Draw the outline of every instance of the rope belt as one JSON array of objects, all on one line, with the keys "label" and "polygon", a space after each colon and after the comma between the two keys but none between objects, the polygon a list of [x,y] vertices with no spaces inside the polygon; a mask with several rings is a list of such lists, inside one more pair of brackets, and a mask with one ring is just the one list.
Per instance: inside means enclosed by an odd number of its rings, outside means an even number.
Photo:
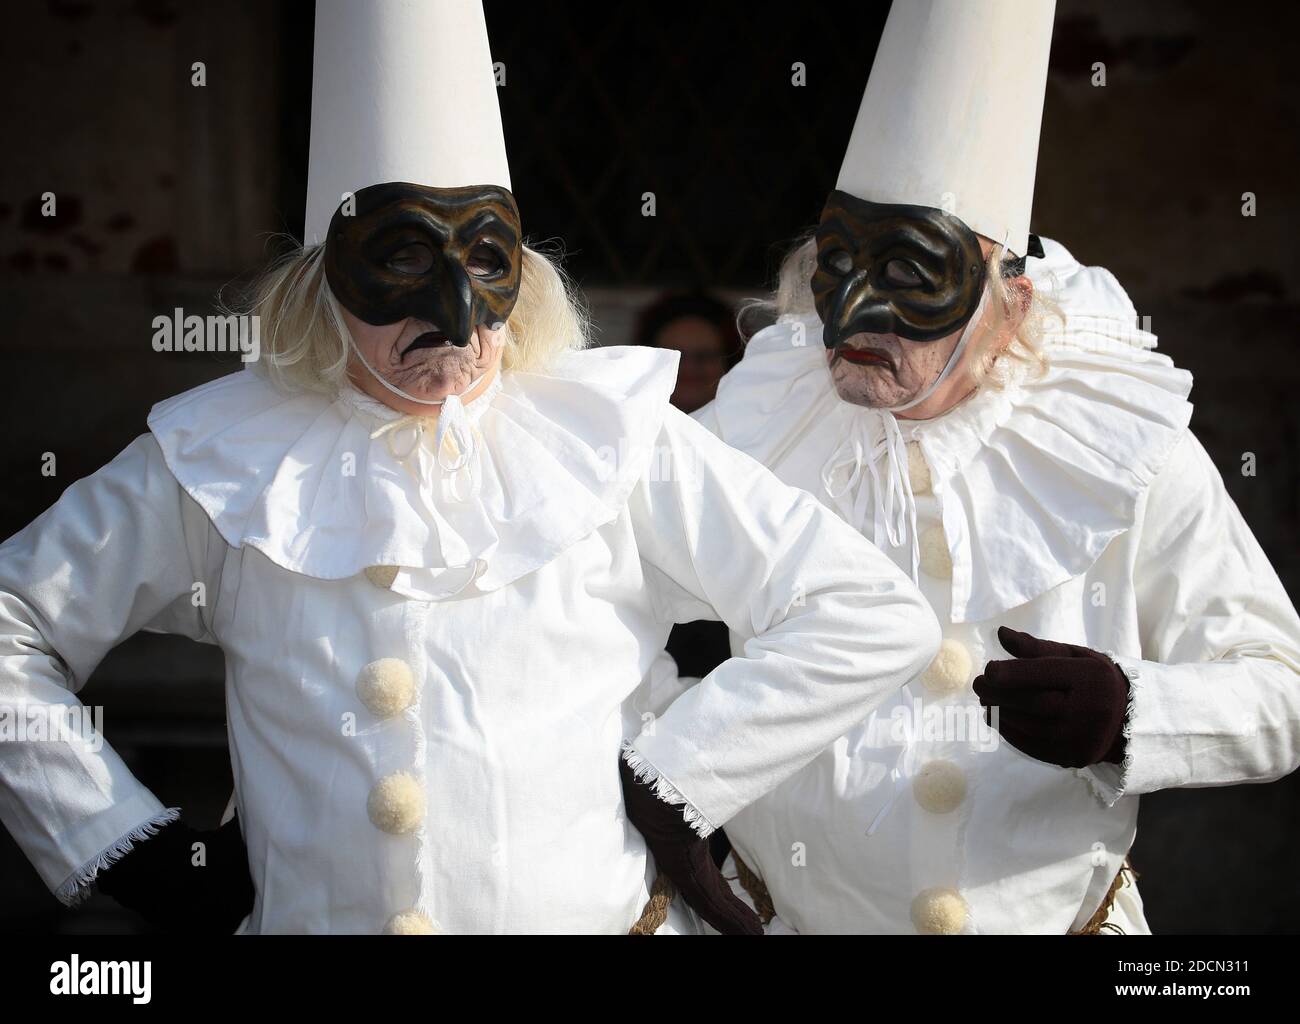
[{"label": "rope belt", "polygon": [[[675,894],[675,888],[666,875],[657,874],[647,902],[641,916],[629,931],[629,935],[653,935],[666,920],[669,907]],[[760,921],[766,925],[776,913],[764,885],[732,850],[741,885],[754,901]]]},{"label": "rope belt", "polygon": [[651,889],[649,897],[641,916],[629,931],[628,935],[652,935],[665,923],[670,905],[675,894],[674,886],[665,874],[657,874]]},{"label": "rope belt", "polygon": [[1135,884],[1138,874],[1126,859],[1109,888],[1098,909],[1080,929],[1066,933],[1072,935],[1126,934],[1121,926],[1107,921],[1118,893],[1127,884]]},{"label": "rope belt", "polygon": [[731,852],[737,871],[737,877],[742,887],[749,896],[754,905],[755,911],[765,927],[775,915],[775,908],[765,884],[743,861],[733,847]]},{"label": "rope belt", "polygon": [[[1118,893],[1127,884],[1135,883],[1138,875],[1126,858],[1097,910],[1080,929],[1067,933],[1073,935],[1126,934],[1120,926],[1107,921]],[[763,882],[744,862],[733,847],[731,852],[737,871],[737,877],[742,887],[749,896],[762,923],[766,926],[775,914],[774,906],[767,888]]]}]

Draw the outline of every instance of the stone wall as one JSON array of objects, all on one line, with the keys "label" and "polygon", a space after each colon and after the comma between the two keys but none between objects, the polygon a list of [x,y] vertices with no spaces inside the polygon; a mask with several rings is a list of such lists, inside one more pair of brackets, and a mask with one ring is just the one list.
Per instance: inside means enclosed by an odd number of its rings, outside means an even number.
[{"label": "stone wall", "polygon": [[[139,432],[153,402],[238,367],[230,357],[156,354],[149,346],[151,318],[175,307],[205,313],[218,289],[263,262],[275,234],[292,227],[302,200],[308,5],[292,3],[52,0],[7,10],[0,57],[6,102],[6,159],[0,162],[0,299],[6,444],[0,452],[0,535],[14,532],[54,501],[68,483],[104,464]],[[1293,8],[1235,9],[1206,0],[1137,4],[1060,0],[1036,194],[1034,228],[1117,273],[1167,352],[1197,375],[1195,427],[1293,596],[1300,595],[1300,417],[1295,399],[1300,373],[1295,351],[1300,269],[1295,252],[1300,103]],[[1159,930],[1294,930],[1300,901],[1290,870],[1300,787],[1294,778],[1273,786],[1160,794],[1146,800],[1136,857],[1153,925]],[[119,707],[109,735],[125,745],[146,782],[212,821],[224,802],[219,656],[174,642],[139,637],[111,656],[85,695]],[[59,913],[5,836],[0,842],[0,931],[22,923],[65,928],[120,926],[110,904],[98,918]],[[778,17],[790,19],[790,6],[744,4],[732,18],[753,47],[771,27],[771,50],[750,60],[730,42],[720,50],[719,73],[732,74],[735,93],[790,56],[778,47]],[[625,341],[633,313],[666,278],[615,288],[579,253],[603,342]],[[817,158],[823,185],[756,210],[776,243],[807,221],[831,182],[844,142],[836,129]],[[805,112],[793,101],[778,108],[749,104],[747,131],[716,121],[758,154],[766,140],[790,137]],[[506,120],[516,166],[529,167],[531,141],[583,131],[577,102],[543,131]],[[537,196],[542,236],[593,221],[578,195]],[[873,47],[864,42],[860,68],[813,68],[854,109]],[[548,77],[531,80],[523,57],[512,65],[511,90],[562,88]],[[712,283],[752,294],[764,283],[753,269]],[[793,38],[816,40],[823,29],[813,5]],[[490,26],[509,24],[511,4],[489,4]],[[40,216],[44,192],[56,194],[58,217]],[[667,126],[675,115],[672,94],[656,98]],[[206,64],[206,86],[191,85],[195,60]],[[42,456],[56,454],[57,475],[41,475]],[[1257,216],[1241,216],[1246,192],[1255,195]],[[1257,457],[1254,477],[1240,472],[1247,452]],[[1105,64],[1106,86],[1093,85],[1095,63]]]}]

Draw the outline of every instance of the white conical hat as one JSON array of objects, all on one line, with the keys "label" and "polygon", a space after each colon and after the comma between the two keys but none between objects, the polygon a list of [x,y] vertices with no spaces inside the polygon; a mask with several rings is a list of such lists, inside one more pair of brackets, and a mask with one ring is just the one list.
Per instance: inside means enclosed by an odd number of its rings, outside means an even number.
[{"label": "white conical hat", "polygon": [[493,185],[511,188],[494,75],[481,0],[316,0],[309,177],[304,238],[308,245],[322,241],[344,194],[375,184],[402,181],[434,187]]},{"label": "white conical hat", "polygon": [[879,45],[836,188],[870,202],[932,206],[956,215],[978,234],[1005,244],[1018,256],[1026,251],[1055,0],[894,0]]}]

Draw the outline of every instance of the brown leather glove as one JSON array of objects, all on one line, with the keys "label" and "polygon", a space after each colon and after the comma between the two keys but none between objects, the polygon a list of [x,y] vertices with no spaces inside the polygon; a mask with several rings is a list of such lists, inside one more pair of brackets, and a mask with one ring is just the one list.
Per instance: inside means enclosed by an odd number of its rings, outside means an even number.
[{"label": "brown leather glove", "polygon": [[[97,888],[165,931],[181,933],[232,934],[254,906],[254,889],[248,867],[247,853],[237,817],[214,831],[199,831],[178,820],[165,825],[154,835],[137,843],[120,860],[98,873]],[[193,865],[195,842],[204,844],[205,865]]]},{"label": "brown leather glove", "polygon": [[701,918],[723,935],[763,935],[763,928],[758,916],[736,897],[711,856],[709,839],[700,837],[685,820],[681,807],[668,804],[656,797],[652,784],[638,780],[624,759],[620,756],[619,767],[628,818],[642,834],[659,870],[672,881],[687,903]]},{"label": "brown leather glove", "polygon": [[1017,749],[1034,758],[1063,767],[1079,768],[1103,762],[1122,763],[1126,744],[1123,732],[1129,697],[1129,681],[1121,669],[1108,656],[1085,647],[1046,640],[1001,626],[998,631],[999,642],[1014,659],[990,661],[972,685],[990,721],[990,708],[998,707],[1000,734]]}]

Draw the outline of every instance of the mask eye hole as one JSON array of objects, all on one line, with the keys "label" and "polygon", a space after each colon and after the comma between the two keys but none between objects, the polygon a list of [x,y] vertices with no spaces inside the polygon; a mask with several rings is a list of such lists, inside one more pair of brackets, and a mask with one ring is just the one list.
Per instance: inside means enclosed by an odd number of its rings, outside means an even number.
[{"label": "mask eye hole", "polygon": [[481,278],[490,277],[505,270],[505,264],[502,258],[493,247],[484,242],[480,242],[473,247],[466,262],[466,267],[470,275]]},{"label": "mask eye hole", "polygon": [[431,249],[423,243],[411,243],[400,248],[389,257],[385,264],[388,268],[402,274],[414,276],[423,275],[431,269],[433,262],[433,254]]},{"label": "mask eye hole", "polygon": [[924,282],[921,276],[910,262],[900,258],[896,258],[889,260],[884,269],[883,276],[885,282],[892,287],[901,288],[916,288],[921,286]]},{"label": "mask eye hole", "polygon": [[851,256],[845,251],[841,249],[835,249],[825,254],[821,261],[824,268],[831,273],[842,276],[846,275],[853,270],[853,262]]}]

